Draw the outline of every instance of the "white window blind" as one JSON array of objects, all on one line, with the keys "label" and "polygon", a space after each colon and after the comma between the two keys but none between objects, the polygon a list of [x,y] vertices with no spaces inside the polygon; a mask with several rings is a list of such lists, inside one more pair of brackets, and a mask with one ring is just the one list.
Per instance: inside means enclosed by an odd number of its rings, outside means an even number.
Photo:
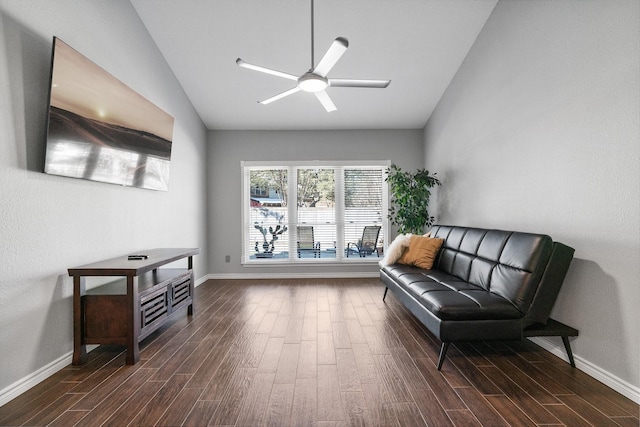
[{"label": "white window blind", "polygon": [[[334,162],[289,162],[281,164],[274,164],[267,162],[243,162],[243,263],[290,263],[377,262],[383,251],[385,236],[388,231],[387,208],[387,185],[384,181],[384,171],[389,161],[372,161],[353,164]],[[363,242],[365,227],[368,234]]]}]

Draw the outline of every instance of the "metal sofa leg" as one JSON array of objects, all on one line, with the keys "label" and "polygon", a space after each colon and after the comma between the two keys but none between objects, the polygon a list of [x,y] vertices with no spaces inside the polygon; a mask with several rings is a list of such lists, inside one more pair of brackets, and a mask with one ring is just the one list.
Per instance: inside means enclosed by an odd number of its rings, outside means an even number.
[{"label": "metal sofa leg", "polygon": [[551,318],[549,318],[545,324],[537,323],[529,326],[523,330],[523,337],[529,338],[527,337],[551,336],[555,337],[557,336],[561,337],[563,342],[570,365],[575,368],[575,363],[570,345],[569,336],[578,336],[579,332],[578,330]]},{"label": "metal sofa leg", "polygon": [[440,371],[445,358],[446,353],[448,349],[450,343],[448,342],[442,342],[439,358],[437,368]]},{"label": "metal sofa leg", "polygon": [[562,340],[564,344],[565,348],[569,361],[570,365],[574,368],[576,367],[575,364],[568,336],[562,336]]},{"label": "metal sofa leg", "polygon": [[384,302],[388,291],[388,287],[386,287],[385,290],[383,297],[383,302]]}]

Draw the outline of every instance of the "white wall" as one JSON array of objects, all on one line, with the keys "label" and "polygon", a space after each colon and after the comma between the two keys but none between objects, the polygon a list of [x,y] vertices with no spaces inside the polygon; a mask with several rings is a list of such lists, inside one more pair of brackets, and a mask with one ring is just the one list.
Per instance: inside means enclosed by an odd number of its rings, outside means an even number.
[{"label": "white wall", "polygon": [[635,0],[616,1],[539,0],[535,1],[500,1],[424,130],[426,167],[438,171],[444,182],[435,201],[441,223],[541,232],[576,249],[575,257],[551,317],[579,328],[580,336],[571,342],[581,368],[597,377],[602,374],[628,395],[640,396],[640,163],[639,3]]},{"label": "white wall", "polygon": [[[211,243],[209,264],[212,277],[276,277],[314,275],[338,276],[342,275],[375,274],[378,269],[377,264],[364,266],[273,267],[244,267],[240,266],[241,250],[241,170],[241,161],[260,160],[281,160],[285,161],[304,160],[390,160],[405,169],[415,169],[421,167],[423,156],[422,131],[418,130],[355,130],[351,131],[210,131],[209,136],[209,181],[208,188],[210,196],[209,215],[209,234]],[[231,255],[231,263],[224,263],[225,255]]]},{"label": "white wall", "polygon": [[[72,282],[66,273],[67,268],[154,247],[200,247],[204,252],[195,259],[196,278],[203,277],[207,271],[206,230],[206,130],[131,6],[128,0],[28,0],[0,0],[0,183],[0,402],[12,390],[41,370],[69,363],[72,347]],[[170,184],[169,192],[156,192],[42,174],[52,38],[55,34],[175,118]]]}]

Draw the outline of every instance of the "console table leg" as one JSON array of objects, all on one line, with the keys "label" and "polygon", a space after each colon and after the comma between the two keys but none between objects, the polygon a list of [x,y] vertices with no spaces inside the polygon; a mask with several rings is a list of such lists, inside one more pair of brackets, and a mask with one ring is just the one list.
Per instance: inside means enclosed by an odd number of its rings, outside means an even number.
[{"label": "console table leg", "polygon": [[87,357],[86,346],[84,342],[83,332],[84,328],[82,312],[82,297],[85,293],[85,277],[75,276],[74,279],[73,309],[74,323],[74,347],[72,361],[72,365],[80,365],[86,362]]},{"label": "console table leg", "polygon": [[193,304],[195,288],[194,282],[195,284],[193,269],[193,257],[189,255],[187,262],[187,267],[191,274],[190,282],[189,286],[189,290],[191,298],[191,302],[188,306],[187,310],[187,314],[190,316],[194,316],[194,308]]},{"label": "console table leg", "polygon": [[188,267],[191,272],[190,276],[189,291],[191,302],[187,307],[187,313],[190,317],[194,315],[194,305],[193,301],[194,301],[195,290],[193,269],[192,261],[192,257],[189,257],[189,263]]},{"label": "console table leg", "polygon": [[139,361],[139,342],[138,340],[140,328],[139,300],[138,289],[138,278],[134,276],[127,276],[127,287],[128,305],[127,309],[128,313],[127,319],[130,327],[127,328],[127,342],[126,365],[133,365]]}]

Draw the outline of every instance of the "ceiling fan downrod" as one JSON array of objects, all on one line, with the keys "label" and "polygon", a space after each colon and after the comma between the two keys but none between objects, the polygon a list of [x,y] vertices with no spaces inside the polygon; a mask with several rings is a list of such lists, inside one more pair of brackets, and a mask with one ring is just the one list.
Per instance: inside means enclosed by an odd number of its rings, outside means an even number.
[{"label": "ceiling fan downrod", "polygon": [[314,53],[314,0],[311,0],[311,64],[310,71],[311,71],[315,68]]}]

